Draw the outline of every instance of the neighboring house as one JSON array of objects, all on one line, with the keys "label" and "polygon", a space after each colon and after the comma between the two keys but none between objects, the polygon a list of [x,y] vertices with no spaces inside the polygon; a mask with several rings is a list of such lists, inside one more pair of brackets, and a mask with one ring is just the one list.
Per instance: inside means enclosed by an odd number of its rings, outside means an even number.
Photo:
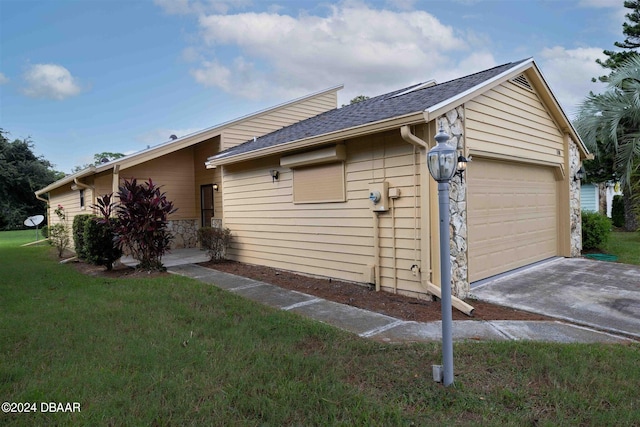
[{"label": "neighboring house", "polygon": [[611,217],[612,206],[614,196],[623,194],[620,190],[620,185],[610,181],[603,183],[589,183],[581,185],[580,194],[581,209],[584,211],[599,212]]},{"label": "neighboring house", "polygon": [[337,91],[343,87],[338,86],[299,99],[191,134],[116,160],[90,167],[55,182],[35,193],[42,200],[48,198],[49,225],[59,222],[54,212],[58,205],[63,205],[70,227],[75,216],[84,213],[93,213],[91,206],[96,203],[97,197],[117,191],[119,185],[126,179],[137,178],[139,182],[152,179],[154,183],[159,184],[178,210],[168,218],[174,238],[172,248],[195,247],[198,227],[212,224],[211,218],[223,218],[223,207],[221,193],[224,189],[220,169],[206,168],[205,163],[206,159],[221,150],[228,149],[243,142],[337,107]]},{"label": "neighboring house", "polygon": [[[507,64],[444,83],[426,82],[326,112],[209,156],[207,165],[222,170],[222,198],[224,224],[233,234],[230,257],[238,261],[363,283],[374,283],[383,290],[416,295],[425,294],[431,284],[439,285],[439,241],[437,185],[426,170],[425,155],[442,125],[461,154],[471,159],[463,179],[454,176],[451,189],[451,244],[453,293],[462,298],[469,295],[470,283],[554,256],[578,256],[581,250],[580,187],[574,177],[582,161],[590,155],[532,59]],[[369,197],[375,191],[381,193],[381,201],[374,205]]]}]

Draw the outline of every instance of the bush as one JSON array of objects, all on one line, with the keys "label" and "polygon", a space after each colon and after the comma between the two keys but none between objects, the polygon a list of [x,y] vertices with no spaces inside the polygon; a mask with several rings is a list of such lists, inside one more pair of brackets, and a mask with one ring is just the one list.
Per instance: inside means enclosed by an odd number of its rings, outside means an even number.
[{"label": "bush", "polygon": [[95,217],[85,223],[83,235],[85,244],[86,260],[93,264],[106,266],[107,270],[112,270],[113,263],[122,256],[122,248],[116,244],[116,231],[119,225],[118,219],[111,217],[114,205],[111,201],[112,193],[98,198],[97,204],[92,207],[101,213],[101,217]]},{"label": "bush", "polygon": [[72,231],[75,250],[77,257],[81,259],[86,259],[87,253],[86,255],[85,241],[84,234],[85,224],[95,217],[94,215],[86,214],[75,215],[72,225]]},{"label": "bush", "polygon": [[41,234],[43,238],[48,238],[49,236],[49,227],[50,226],[46,225],[41,228]]},{"label": "bush", "polygon": [[201,227],[198,231],[198,239],[203,249],[206,249],[212,261],[220,261],[226,259],[226,254],[231,238],[231,231],[227,228],[223,228]]},{"label": "bush", "polygon": [[62,205],[58,205],[54,212],[59,217],[59,222],[49,227],[49,240],[52,245],[55,246],[58,252],[58,256],[61,258],[70,242],[66,214]]},{"label": "bush", "polygon": [[598,213],[582,211],[582,243],[583,249],[590,250],[599,248],[607,242],[611,231],[611,220],[604,215]]},{"label": "bush", "polygon": [[172,236],[168,229],[168,216],[177,210],[173,208],[173,203],[166,198],[166,193],[161,192],[159,187],[154,184],[150,178],[148,182],[138,185],[136,179],[126,180],[119,188],[118,195],[121,203],[116,207],[119,224],[116,230],[116,242],[120,248],[125,247],[129,250],[134,258],[140,261],[137,268],[148,270],[165,270],[160,259],[169,248]]},{"label": "bush", "polygon": [[613,199],[611,212],[612,218],[611,218],[614,226],[619,228],[624,226],[625,222],[625,218],[624,199],[622,195],[616,195]]},{"label": "bush", "polygon": [[93,218],[85,223],[84,234],[86,260],[93,264],[105,266],[107,270],[112,270],[114,262],[122,256],[122,251],[115,243],[115,230],[117,226],[117,219],[112,219],[107,223],[97,218]]}]

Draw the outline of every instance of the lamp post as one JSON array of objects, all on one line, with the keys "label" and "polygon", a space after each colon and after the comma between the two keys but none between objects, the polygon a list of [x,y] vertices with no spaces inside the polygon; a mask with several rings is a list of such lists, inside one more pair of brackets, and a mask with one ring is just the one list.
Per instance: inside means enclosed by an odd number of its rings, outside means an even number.
[{"label": "lamp post", "polygon": [[449,136],[441,127],[435,138],[437,145],[427,152],[427,163],[430,174],[438,183],[439,213],[441,288],[442,338],[443,371],[441,379],[445,387],[452,384],[454,379],[453,368],[452,316],[451,289],[450,235],[449,228],[450,217],[449,208],[449,183],[457,171],[458,158],[456,154],[456,149],[447,143]]}]

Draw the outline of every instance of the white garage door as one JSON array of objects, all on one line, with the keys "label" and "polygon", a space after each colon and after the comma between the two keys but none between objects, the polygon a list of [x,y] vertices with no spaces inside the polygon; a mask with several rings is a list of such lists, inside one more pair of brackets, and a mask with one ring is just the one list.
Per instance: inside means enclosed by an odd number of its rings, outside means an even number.
[{"label": "white garage door", "polygon": [[470,282],[479,280],[557,255],[558,251],[557,225],[557,185],[552,168],[534,165],[478,159],[474,159],[467,170],[469,254],[469,278]]}]

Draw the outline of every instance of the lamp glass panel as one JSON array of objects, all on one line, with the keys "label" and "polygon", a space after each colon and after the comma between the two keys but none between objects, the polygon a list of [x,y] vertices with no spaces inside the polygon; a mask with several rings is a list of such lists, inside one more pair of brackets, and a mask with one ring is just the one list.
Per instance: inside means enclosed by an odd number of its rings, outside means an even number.
[{"label": "lamp glass panel", "polygon": [[451,179],[455,175],[457,164],[457,159],[456,152],[453,148],[446,146],[446,144],[439,145],[428,152],[428,161],[427,159],[429,171],[433,178],[437,181],[446,181]]}]

